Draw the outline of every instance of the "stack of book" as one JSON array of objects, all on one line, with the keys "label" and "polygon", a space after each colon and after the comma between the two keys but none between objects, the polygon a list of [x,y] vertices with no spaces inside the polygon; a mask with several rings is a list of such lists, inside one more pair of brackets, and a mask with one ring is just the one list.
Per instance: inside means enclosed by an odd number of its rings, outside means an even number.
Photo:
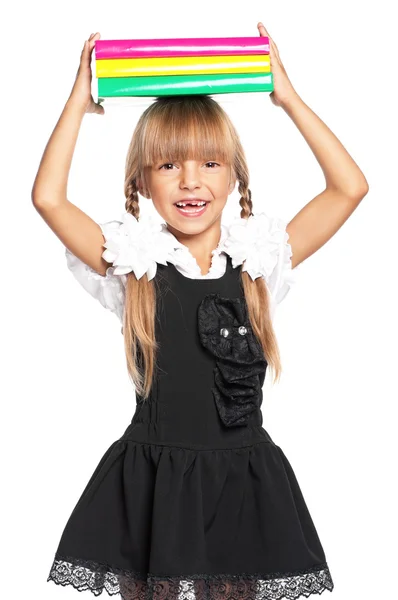
[{"label": "stack of book", "polygon": [[98,98],[100,102],[106,98],[147,96],[151,97],[190,94],[222,94],[246,92],[272,92],[274,88],[269,55],[269,37],[253,37],[203,38],[157,39],[107,40],[97,40],[95,44],[96,74],[98,81]]}]

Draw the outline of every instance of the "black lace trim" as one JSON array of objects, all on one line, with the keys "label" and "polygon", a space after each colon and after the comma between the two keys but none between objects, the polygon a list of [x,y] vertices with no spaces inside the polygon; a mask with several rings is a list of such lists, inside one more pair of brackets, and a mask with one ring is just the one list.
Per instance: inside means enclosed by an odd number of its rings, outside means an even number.
[{"label": "black lace trim", "polygon": [[120,594],[123,600],[291,600],[295,600],[302,596],[307,597],[313,594],[321,594],[326,590],[333,591],[334,585],[327,563],[323,563],[313,568],[294,572],[259,574],[261,573],[241,573],[237,575],[222,574],[212,575],[204,574],[164,576],[127,570],[96,562],[56,554],[47,580],[63,586],[71,585],[78,591],[90,590],[96,597],[105,590],[110,596]]}]

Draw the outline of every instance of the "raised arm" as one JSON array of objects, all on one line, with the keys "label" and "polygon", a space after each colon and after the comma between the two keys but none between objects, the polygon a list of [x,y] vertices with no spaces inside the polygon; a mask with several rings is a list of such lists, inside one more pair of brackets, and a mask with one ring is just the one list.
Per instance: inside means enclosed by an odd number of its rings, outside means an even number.
[{"label": "raised arm", "polygon": [[104,114],[103,107],[94,102],[91,93],[91,57],[95,42],[99,38],[99,34],[92,34],[84,46],[80,59],[80,64],[72,91],[44,151],[32,189],[32,202],[37,211],[66,247],[77,257],[101,275],[105,275],[108,264],[102,257],[104,239],[100,226],[85,213],[67,199],[67,186],[69,173],[78,135],[83,118],[86,113]]},{"label": "raised arm", "polygon": [[295,96],[283,104],[284,109],[294,122],[306,140],[322,168],[326,182],[326,188],[306,204],[287,225],[286,230],[289,235],[289,242],[292,248],[292,266],[295,266],[310,256],[326,243],[341,227],[355,210],[368,191],[368,184],[361,170],[341,143],[322,120],[305,104],[299,96]]},{"label": "raised arm", "polygon": [[[270,56],[272,69],[274,76],[274,92],[270,94],[271,100],[276,106],[282,107],[297,127],[310,147],[324,174],[326,186],[324,190],[304,206],[287,225],[286,229],[292,250],[292,267],[297,266],[321,247],[339,230],[368,192],[369,188],[366,178],[356,163],[338,139],[321,119],[307,106],[294,89],[280,59],[278,49],[270,37]],[[259,22],[258,27],[261,36],[270,36],[263,25]]]}]

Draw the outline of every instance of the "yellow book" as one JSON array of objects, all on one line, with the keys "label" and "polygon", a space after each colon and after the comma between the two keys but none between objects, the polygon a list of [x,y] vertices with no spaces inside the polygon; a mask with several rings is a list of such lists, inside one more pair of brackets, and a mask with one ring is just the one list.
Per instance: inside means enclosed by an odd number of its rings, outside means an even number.
[{"label": "yellow book", "polygon": [[267,73],[271,72],[270,63],[270,55],[260,54],[262,55],[241,55],[207,56],[165,57],[115,59],[96,59],[96,78],[144,76],[179,75],[229,73]]}]

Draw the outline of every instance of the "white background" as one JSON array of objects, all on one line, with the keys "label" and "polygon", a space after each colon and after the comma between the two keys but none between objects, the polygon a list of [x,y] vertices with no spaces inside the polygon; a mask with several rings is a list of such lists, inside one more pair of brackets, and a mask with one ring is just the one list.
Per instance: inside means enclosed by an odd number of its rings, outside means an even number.
[{"label": "white background", "polygon": [[[346,0],[286,2],[80,2],[55,3],[38,0],[8,8],[2,30],[2,167],[1,236],[2,254],[1,335],[3,350],[1,386],[2,427],[2,598],[77,598],[74,588],[61,588],[46,580],[62,530],[84,486],[105,450],[124,432],[135,410],[135,397],[126,372],[122,335],[117,318],[86,294],[66,268],[63,246],[34,209],[30,193],[44,148],[71,91],[83,44],[91,32],[100,31],[102,39],[122,38],[258,36],[257,21],[262,20],[276,43],[289,76],[299,94],[341,140],[367,178],[371,191],[333,239],[301,265],[298,282],[276,310],[275,325],[282,357],[282,383],[272,388],[268,380],[264,389],[264,427],[290,460],[317,528],[335,584],[333,600],[392,599],[397,562],[396,475],[397,332],[396,251],[397,185],[396,34],[391,3]],[[265,92],[219,97],[238,130],[249,161],[254,209],[289,219],[324,188],[324,174],[306,143],[284,110],[274,106]],[[125,108],[109,107],[104,115],[85,115],[71,168],[68,198],[99,222],[119,217],[124,208],[123,184],[125,155],[136,123],[145,106]],[[239,214],[237,190],[228,203],[229,214]],[[145,209],[151,205],[141,197]]]}]

